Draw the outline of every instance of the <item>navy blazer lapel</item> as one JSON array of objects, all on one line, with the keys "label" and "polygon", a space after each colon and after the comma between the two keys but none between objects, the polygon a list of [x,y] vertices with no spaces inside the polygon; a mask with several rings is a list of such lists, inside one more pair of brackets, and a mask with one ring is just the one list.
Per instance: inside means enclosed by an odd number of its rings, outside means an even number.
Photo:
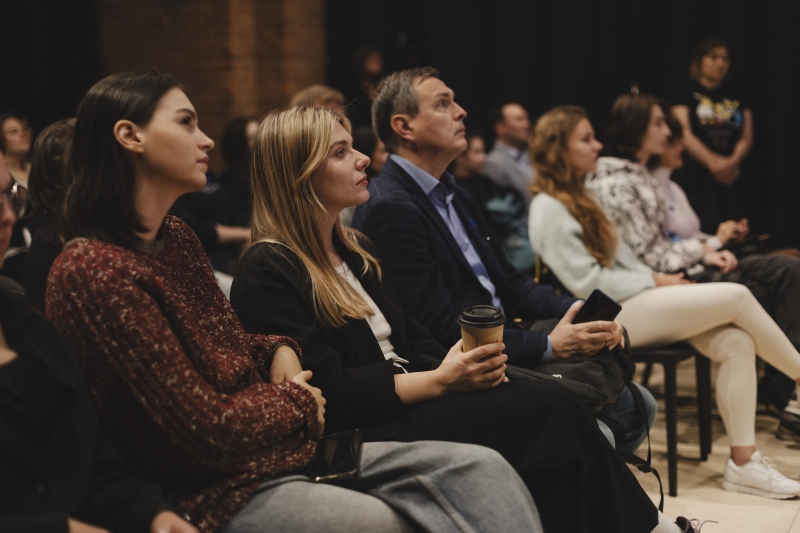
[{"label": "navy blazer lapel", "polygon": [[431,201],[414,179],[398,165],[394,163],[391,159],[388,159],[384,165],[383,171],[395,178],[404,187],[411,193],[414,200],[420,208],[424,215],[431,220],[438,230],[442,238],[450,248],[452,254],[466,271],[477,281],[477,277],[451,232]]}]

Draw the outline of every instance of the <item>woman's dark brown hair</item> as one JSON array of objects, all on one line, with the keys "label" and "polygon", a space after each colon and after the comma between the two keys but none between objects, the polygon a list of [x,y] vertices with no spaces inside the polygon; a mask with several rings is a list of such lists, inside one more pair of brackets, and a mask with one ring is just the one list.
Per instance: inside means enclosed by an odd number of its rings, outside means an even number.
[{"label": "woman's dark brown hair", "polygon": [[725,48],[730,53],[726,43],[721,37],[714,35],[705,37],[698,45],[690,61],[688,69],[690,78],[698,82],[702,73],[701,67],[703,58],[716,48]]},{"label": "woman's dark brown hair", "polygon": [[72,145],[75,127],[75,118],[61,120],[47,127],[38,135],[33,148],[30,172],[28,184],[30,204],[33,211],[40,214],[55,216],[58,209],[67,177],[70,151]]},{"label": "woman's dark brown hair", "polygon": [[663,100],[653,95],[643,93],[636,95],[625,93],[617,98],[612,105],[607,122],[605,154],[609,156],[638,161],[637,155],[641,147],[641,142],[649,126],[653,106],[657,105],[664,109],[668,109]]},{"label": "woman's dark brown hair", "polygon": [[128,120],[140,126],[146,125],[151,119],[160,100],[171,89],[181,86],[171,74],[154,71],[139,71],[112,75],[95,84],[87,93],[79,104],[69,166],[69,181],[58,223],[64,240],[79,237],[92,238],[132,248],[141,240],[137,233],[144,233],[146,229],[134,205],[135,171],[127,153],[114,136],[114,125],[121,120]]}]

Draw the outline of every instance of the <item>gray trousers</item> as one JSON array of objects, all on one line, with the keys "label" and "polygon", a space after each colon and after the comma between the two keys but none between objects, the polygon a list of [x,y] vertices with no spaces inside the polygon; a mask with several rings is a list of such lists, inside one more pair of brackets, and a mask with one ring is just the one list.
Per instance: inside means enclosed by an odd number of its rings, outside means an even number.
[{"label": "gray trousers", "polygon": [[543,532],[538,512],[528,490],[511,466],[496,451],[480,446],[432,441],[421,441],[412,443],[382,442],[364,444],[359,475],[345,486],[312,483],[302,476],[290,476],[264,483],[243,508],[219,533],[311,532],[344,533],[371,532],[394,533],[426,532],[435,533],[469,533],[506,531],[523,532]]}]

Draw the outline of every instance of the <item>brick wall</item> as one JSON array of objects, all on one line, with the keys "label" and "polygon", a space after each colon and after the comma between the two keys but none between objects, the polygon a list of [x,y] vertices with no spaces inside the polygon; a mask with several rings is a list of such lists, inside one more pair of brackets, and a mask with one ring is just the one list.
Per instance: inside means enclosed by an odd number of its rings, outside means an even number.
[{"label": "brick wall", "polygon": [[[326,66],[323,0],[135,0],[97,0],[98,46],[101,75],[150,66],[173,73],[186,85],[187,93],[198,111],[201,128],[218,143],[226,123],[235,116],[246,115],[258,116],[287,103],[294,91],[310,84],[324,82]],[[222,162],[216,149],[210,160],[212,170],[221,170]]]}]

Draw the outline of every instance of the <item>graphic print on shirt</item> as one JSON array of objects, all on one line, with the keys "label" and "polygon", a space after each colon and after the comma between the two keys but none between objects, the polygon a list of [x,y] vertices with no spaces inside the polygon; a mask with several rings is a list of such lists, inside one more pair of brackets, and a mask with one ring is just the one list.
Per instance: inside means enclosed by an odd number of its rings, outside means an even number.
[{"label": "graphic print on shirt", "polygon": [[695,108],[695,113],[700,127],[705,133],[707,139],[711,144],[710,148],[719,153],[726,153],[730,151],[731,144],[741,133],[744,123],[743,110],[739,99],[723,98],[717,101],[712,97],[698,92],[693,92],[692,97],[698,102]]}]

